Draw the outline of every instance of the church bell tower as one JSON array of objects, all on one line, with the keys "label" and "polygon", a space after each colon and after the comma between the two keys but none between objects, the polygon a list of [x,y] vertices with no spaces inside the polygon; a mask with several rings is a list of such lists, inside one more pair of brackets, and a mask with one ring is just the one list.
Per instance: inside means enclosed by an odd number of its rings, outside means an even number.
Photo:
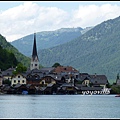
[{"label": "church bell tower", "polygon": [[39,61],[37,53],[36,40],[36,33],[34,33],[34,38],[33,49],[31,61],[30,70],[37,69],[39,69]]}]

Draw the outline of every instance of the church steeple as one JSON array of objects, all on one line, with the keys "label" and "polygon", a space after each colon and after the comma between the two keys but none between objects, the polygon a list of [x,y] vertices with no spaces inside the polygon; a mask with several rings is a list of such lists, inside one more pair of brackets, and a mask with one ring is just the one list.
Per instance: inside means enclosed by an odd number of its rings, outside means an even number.
[{"label": "church steeple", "polygon": [[34,69],[39,69],[39,61],[37,53],[36,40],[36,33],[34,33],[34,37],[33,50],[32,55],[30,68],[31,70]]},{"label": "church steeple", "polygon": [[36,40],[36,33],[34,33],[34,40],[33,49],[32,56],[34,60],[37,55],[37,53]]}]

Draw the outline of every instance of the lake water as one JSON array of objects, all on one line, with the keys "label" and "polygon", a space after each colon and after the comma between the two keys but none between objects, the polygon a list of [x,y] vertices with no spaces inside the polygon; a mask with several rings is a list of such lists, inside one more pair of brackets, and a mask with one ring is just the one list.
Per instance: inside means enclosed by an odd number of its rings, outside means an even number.
[{"label": "lake water", "polygon": [[115,95],[70,95],[0,95],[0,118],[45,118],[51,118],[49,119],[56,118],[81,118],[120,118],[120,97],[115,97]]}]

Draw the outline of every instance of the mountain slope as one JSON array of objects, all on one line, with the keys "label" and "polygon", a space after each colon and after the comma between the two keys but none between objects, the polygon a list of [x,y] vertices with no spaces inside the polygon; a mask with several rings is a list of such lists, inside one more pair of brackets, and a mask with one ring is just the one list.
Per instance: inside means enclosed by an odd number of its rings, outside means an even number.
[{"label": "mountain slope", "polygon": [[105,74],[108,78],[109,79],[115,80],[116,78],[117,73],[120,71],[120,31],[120,17],[115,18],[117,19],[112,19],[104,22],[96,26],[84,34],[77,38],[69,42],[62,45],[57,46],[52,48],[41,50],[39,50],[38,54],[40,62],[43,66],[52,66],[55,62],[59,62],[62,65],[67,65],[72,66],[79,70],[81,72],[87,72],[91,74],[97,73],[98,74]]},{"label": "mountain slope", "polygon": [[0,45],[0,70],[4,71],[5,70],[11,67],[16,67],[18,63],[18,62],[14,54],[10,52],[9,52],[5,49],[3,49]]},{"label": "mountain slope", "polygon": [[[36,37],[37,49],[40,50],[38,49],[43,49],[52,47],[63,44],[72,40],[78,37],[82,34],[83,34],[90,29],[91,29],[91,27],[83,29],[79,27],[77,28],[63,28],[53,31],[45,31],[36,33]],[[31,34],[19,39],[12,42],[10,43],[15,47],[23,54],[27,56],[30,56],[32,52],[32,49],[31,49],[33,45],[33,34]],[[22,45],[22,50],[21,48]]]},{"label": "mountain slope", "polygon": [[10,52],[12,52],[15,56],[17,58],[18,62],[20,62],[27,67],[30,65],[30,58],[27,57],[22,54],[14,47],[8,42],[6,41],[5,36],[4,38],[1,34],[0,37],[0,43],[1,47],[5,49]]}]

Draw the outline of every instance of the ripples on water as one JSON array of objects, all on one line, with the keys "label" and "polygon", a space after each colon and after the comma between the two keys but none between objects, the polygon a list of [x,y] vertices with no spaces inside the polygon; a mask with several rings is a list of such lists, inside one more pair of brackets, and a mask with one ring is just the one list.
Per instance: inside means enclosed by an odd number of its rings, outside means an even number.
[{"label": "ripples on water", "polygon": [[0,95],[0,118],[120,118],[120,97],[115,97],[115,95],[70,95]]}]

